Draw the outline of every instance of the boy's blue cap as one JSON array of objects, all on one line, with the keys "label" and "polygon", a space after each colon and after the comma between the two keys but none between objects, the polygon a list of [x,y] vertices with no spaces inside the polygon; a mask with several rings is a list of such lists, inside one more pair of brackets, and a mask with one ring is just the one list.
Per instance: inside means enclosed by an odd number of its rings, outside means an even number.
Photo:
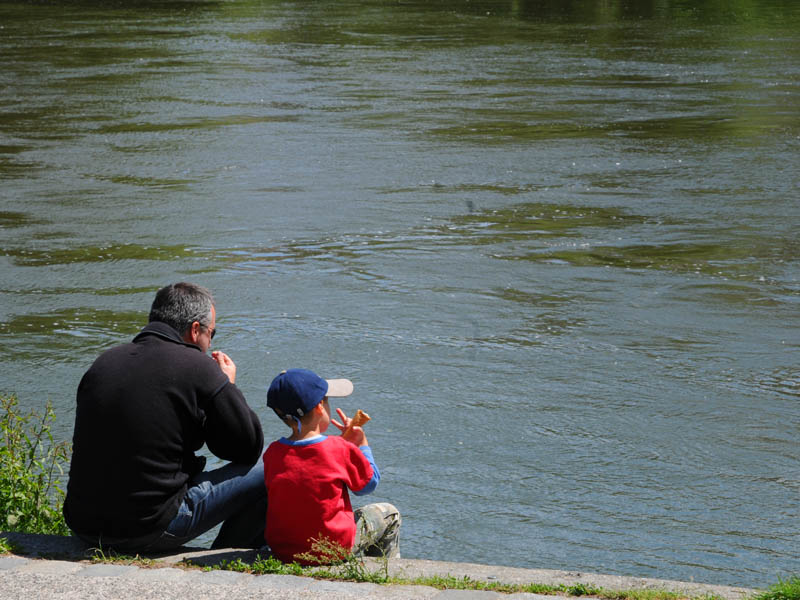
[{"label": "boy's blue cap", "polygon": [[325,396],[334,397],[344,397],[350,395],[354,389],[351,381],[346,379],[325,380],[309,369],[291,369],[284,371],[274,378],[269,388],[267,396],[267,406],[273,409],[280,418],[284,420],[287,416],[302,417],[320,403]]}]

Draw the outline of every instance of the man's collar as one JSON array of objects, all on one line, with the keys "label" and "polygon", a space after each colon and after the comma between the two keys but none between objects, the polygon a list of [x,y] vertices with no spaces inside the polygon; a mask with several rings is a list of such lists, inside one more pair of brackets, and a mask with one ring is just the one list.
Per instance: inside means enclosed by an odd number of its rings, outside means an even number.
[{"label": "man's collar", "polygon": [[199,350],[201,350],[197,345],[186,342],[174,328],[167,324],[159,321],[151,321],[146,325],[138,335],[133,339],[134,343],[144,336],[152,335]]}]

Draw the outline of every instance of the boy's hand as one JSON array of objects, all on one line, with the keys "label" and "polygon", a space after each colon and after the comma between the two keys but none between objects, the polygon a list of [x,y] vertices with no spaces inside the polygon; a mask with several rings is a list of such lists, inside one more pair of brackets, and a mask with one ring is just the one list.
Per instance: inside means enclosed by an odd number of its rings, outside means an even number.
[{"label": "boy's hand", "polygon": [[[362,428],[358,426],[355,426],[348,432],[346,436],[343,435],[344,439],[358,446],[363,446],[368,445],[367,439]],[[344,433],[350,423],[351,419],[347,417],[340,407],[336,409],[336,410],[342,422],[331,419],[331,423]]]}]

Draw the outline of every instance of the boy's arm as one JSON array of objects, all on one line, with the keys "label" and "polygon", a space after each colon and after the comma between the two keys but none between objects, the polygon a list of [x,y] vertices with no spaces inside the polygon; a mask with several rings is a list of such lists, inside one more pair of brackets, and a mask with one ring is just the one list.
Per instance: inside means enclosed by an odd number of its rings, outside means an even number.
[{"label": "boy's arm", "polygon": [[376,489],[380,479],[380,473],[373,456],[371,449],[368,445],[362,445],[359,449],[368,461],[372,469],[373,475],[372,477],[365,487],[357,491],[353,489],[353,493],[357,496],[363,496],[371,493]]}]

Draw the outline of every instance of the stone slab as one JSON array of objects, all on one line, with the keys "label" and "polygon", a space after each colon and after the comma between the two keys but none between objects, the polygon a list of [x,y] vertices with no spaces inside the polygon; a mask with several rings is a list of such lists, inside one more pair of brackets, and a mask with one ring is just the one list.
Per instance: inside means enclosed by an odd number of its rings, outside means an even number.
[{"label": "stone slab", "polygon": [[412,598],[415,600],[428,600],[434,597],[442,591],[433,587],[425,586],[397,585],[384,585],[380,587],[380,591],[378,597],[382,600],[406,600]]},{"label": "stone slab", "polygon": [[246,585],[255,576],[251,574],[231,571],[216,570],[210,571],[192,571],[191,575],[197,582],[202,584],[225,585]]},{"label": "stone slab", "polygon": [[100,563],[87,565],[75,574],[79,576],[90,577],[117,577],[125,575],[130,575],[134,572],[139,570],[138,566],[113,564]]},{"label": "stone slab", "polygon": [[462,590],[451,589],[447,590],[444,590],[433,596],[433,600],[497,600],[503,596],[496,592],[476,590]]},{"label": "stone slab", "polygon": [[6,556],[0,556],[0,570],[10,570],[18,568],[28,563],[29,559],[11,555]]},{"label": "stone slab", "polygon": [[172,567],[160,567],[156,568],[141,568],[129,573],[124,576],[134,580],[158,582],[175,582],[179,581],[185,577],[187,572],[186,570]]},{"label": "stone slab", "polygon": [[78,562],[55,560],[48,560],[39,559],[35,560],[31,560],[26,564],[14,570],[20,573],[31,573],[39,575],[53,575],[57,576],[66,575],[73,575],[84,569],[85,565]]},{"label": "stone slab", "polygon": [[309,578],[290,575],[274,575],[268,574],[266,575],[260,575],[256,576],[247,583],[248,587],[255,588],[259,588],[268,587],[272,589],[295,590],[306,590],[313,580]]}]

